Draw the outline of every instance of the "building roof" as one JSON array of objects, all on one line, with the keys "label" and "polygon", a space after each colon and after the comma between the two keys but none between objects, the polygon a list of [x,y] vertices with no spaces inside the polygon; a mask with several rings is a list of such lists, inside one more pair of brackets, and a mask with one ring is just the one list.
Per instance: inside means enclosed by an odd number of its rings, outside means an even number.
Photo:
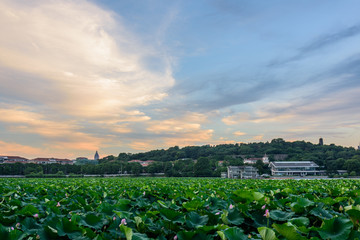
[{"label": "building roof", "polygon": [[37,158],[33,159],[30,161],[41,162],[39,161],[44,162],[49,161],[64,162],[72,162],[72,160],[66,159],[50,158]]},{"label": "building roof", "polygon": [[269,163],[272,164],[276,167],[320,167],[317,164],[311,161],[277,161]]},{"label": "building roof", "polygon": [[0,158],[6,160],[4,159],[9,160],[18,160],[27,161],[28,159],[22,157],[16,156],[0,156]]}]

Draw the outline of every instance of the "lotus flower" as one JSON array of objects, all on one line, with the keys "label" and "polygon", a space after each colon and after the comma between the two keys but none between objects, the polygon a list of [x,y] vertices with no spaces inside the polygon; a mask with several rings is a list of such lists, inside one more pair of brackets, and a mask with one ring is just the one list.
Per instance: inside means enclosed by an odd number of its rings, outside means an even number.
[{"label": "lotus flower", "polygon": [[267,210],[266,208],[265,213],[263,216],[265,216],[267,218],[271,217],[270,216],[268,208]]},{"label": "lotus flower", "polygon": [[39,217],[39,213],[38,215],[37,213],[33,215],[34,218],[38,218]]},{"label": "lotus flower", "polygon": [[60,207],[61,206],[59,201],[56,206],[56,207]]},{"label": "lotus flower", "polygon": [[121,225],[127,225],[126,219],[122,219],[121,221]]},{"label": "lotus flower", "polygon": [[233,209],[235,207],[231,204],[230,203],[229,209]]}]

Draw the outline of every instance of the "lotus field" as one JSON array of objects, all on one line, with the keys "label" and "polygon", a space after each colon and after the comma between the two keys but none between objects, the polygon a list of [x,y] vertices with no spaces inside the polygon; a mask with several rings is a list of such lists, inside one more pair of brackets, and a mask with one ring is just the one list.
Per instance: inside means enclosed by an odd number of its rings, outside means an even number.
[{"label": "lotus field", "polygon": [[0,239],[155,239],[230,239],[264,239],[268,240],[279,239],[360,239],[359,225],[360,215],[360,180],[238,180],[222,179],[122,178],[103,179],[0,179]]}]

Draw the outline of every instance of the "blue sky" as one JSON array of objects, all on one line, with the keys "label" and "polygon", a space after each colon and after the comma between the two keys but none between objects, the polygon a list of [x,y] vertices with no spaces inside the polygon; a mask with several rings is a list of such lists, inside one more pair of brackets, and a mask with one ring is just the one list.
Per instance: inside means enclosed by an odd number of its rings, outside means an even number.
[{"label": "blue sky", "polygon": [[158,1],[152,0],[134,1],[15,1],[5,0],[0,3],[0,28],[3,32],[0,44],[0,155],[19,155],[27,157],[60,157],[75,158],[81,156],[92,157],[96,149],[102,156],[122,152],[135,152],[179,146],[247,142],[270,141],[275,138],[283,138],[288,141],[301,140],[316,142],[322,136],[326,144],[333,143],[346,146],[357,146],[359,142],[360,111],[358,102],[360,90],[360,21],[358,1],[286,1]]}]

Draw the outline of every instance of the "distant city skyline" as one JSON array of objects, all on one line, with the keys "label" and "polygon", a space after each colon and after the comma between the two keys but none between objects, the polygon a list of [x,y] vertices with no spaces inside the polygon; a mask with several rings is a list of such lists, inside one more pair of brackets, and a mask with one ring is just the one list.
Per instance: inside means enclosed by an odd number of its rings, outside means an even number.
[{"label": "distant city skyline", "polygon": [[31,1],[3,0],[0,4],[0,28],[3,33],[0,41],[0,155],[15,155],[29,158],[42,157],[56,157],[73,159],[82,156],[92,159],[96,150],[103,156],[127,152],[133,153],[179,146],[268,141],[279,137],[289,141],[301,140],[318,143],[321,136],[326,144],[357,147],[360,140],[360,107],[358,103],[360,88],[360,28],[359,1],[287,1],[283,0],[263,1],[212,0],[208,1],[176,0],[172,1],[142,0],[138,2],[107,0],[52,1],[38,0]]}]

